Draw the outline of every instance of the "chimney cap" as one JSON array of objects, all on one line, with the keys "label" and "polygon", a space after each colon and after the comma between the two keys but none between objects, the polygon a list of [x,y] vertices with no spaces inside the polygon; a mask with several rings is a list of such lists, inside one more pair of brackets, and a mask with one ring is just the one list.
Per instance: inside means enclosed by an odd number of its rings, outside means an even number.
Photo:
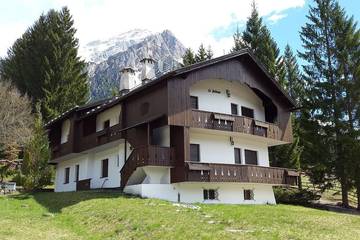
[{"label": "chimney cap", "polygon": [[148,61],[154,63],[155,63],[155,60],[153,58],[149,57],[145,57],[139,61],[142,63]]},{"label": "chimney cap", "polygon": [[130,67],[125,67],[120,70],[121,73],[125,72],[129,72],[134,73],[135,72],[134,68]]}]

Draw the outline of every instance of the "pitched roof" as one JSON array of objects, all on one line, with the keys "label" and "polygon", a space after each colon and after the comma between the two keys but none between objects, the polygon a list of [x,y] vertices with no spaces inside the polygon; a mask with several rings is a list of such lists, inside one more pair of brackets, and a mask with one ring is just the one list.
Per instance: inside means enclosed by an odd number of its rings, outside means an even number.
[{"label": "pitched roof", "polygon": [[136,93],[156,84],[161,81],[185,74],[228,60],[236,58],[240,56],[247,55],[253,60],[260,69],[272,83],[282,94],[284,98],[293,108],[296,107],[296,103],[284,90],[276,80],[271,77],[269,73],[266,69],[264,65],[257,59],[250,49],[245,48],[241,50],[233,53],[232,53],[208,60],[197,63],[184,67],[168,72],[153,80],[136,87],[127,93],[120,96],[109,98],[95,102],[86,104],[82,106],[77,106],[62,114],[58,117],[52,120],[45,125],[49,126],[75,111],[91,108],[84,116],[85,117],[96,113],[104,110],[114,105],[128,97]]}]

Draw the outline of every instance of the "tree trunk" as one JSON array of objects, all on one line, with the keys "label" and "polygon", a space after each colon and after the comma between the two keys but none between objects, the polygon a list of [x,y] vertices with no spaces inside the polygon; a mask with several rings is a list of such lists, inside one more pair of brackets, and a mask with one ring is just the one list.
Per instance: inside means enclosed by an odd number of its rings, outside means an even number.
[{"label": "tree trunk", "polygon": [[302,190],[302,184],[301,171],[298,178],[298,186],[299,190]]},{"label": "tree trunk", "polygon": [[356,187],[357,191],[357,208],[360,212],[360,183],[356,185],[358,186]]},{"label": "tree trunk", "polygon": [[348,190],[348,183],[346,177],[347,176],[343,176],[343,178],[341,180],[341,185],[342,199],[342,203],[343,207],[348,208],[349,208]]}]

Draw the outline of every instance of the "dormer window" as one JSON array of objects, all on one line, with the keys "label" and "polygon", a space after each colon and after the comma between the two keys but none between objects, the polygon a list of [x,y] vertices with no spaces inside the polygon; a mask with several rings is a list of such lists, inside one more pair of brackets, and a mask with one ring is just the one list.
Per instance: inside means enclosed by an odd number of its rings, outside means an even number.
[{"label": "dormer window", "polygon": [[103,122],[103,129],[106,129],[110,127],[110,120],[107,120]]},{"label": "dormer window", "polygon": [[250,118],[254,118],[254,110],[250,108],[244,107],[242,105],[241,110],[242,116],[248,117]]}]

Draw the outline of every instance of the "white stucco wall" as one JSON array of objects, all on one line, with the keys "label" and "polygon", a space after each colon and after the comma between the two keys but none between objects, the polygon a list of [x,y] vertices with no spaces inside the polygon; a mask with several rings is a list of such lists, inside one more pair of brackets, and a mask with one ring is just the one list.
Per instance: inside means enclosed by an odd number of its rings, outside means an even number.
[{"label": "white stucco wall", "polygon": [[66,143],[68,141],[70,130],[70,121],[71,120],[67,119],[63,121],[61,129],[61,144]]},{"label": "white stucco wall", "polygon": [[[274,204],[276,203],[272,187],[271,185],[259,184],[252,184],[230,183],[181,183],[176,188],[180,194],[180,198],[181,202],[194,203],[216,203],[239,204]],[[208,200],[204,201],[203,196],[203,189],[218,189],[218,200]],[[243,191],[245,189],[250,189],[254,191],[254,200],[244,200]]]},{"label": "white stucco wall", "polygon": [[[225,80],[204,80],[197,83],[192,86],[190,90],[190,95],[198,97],[199,110],[203,110],[208,111],[229,114],[231,114],[231,103],[238,104],[238,114],[241,115],[241,106],[247,107],[253,109],[254,109],[254,118],[258,120],[265,121],[265,111],[261,100],[250,88],[243,84],[237,82],[233,82]],[[230,90],[230,97],[227,96],[226,90]],[[213,90],[220,91],[220,93],[215,93],[211,91]]]},{"label": "white stucco wall", "polygon": [[96,131],[100,131],[103,130],[103,125],[104,121],[109,120],[110,120],[110,127],[119,123],[119,118],[121,111],[121,106],[122,105],[118,104],[107,110],[97,115],[96,124]]},{"label": "white stucco wall", "polygon": [[[230,183],[180,183],[178,184],[143,184],[128,186],[125,187],[124,192],[141,196],[142,197],[162,199],[175,202],[178,201],[178,193],[180,198],[180,202],[188,203],[192,203],[231,204],[276,204],[272,186],[263,184],[252,184]],[[218,200],[203,200],[203,189],[217,189],[218,193]],[[244,200],[244,189],[254,190],[254,200]]]},{"label": "white stucco wall", "polygon": [[245,161],[244,149],[252,150],[258,152],[258,165],[263,166],[269,166],[268,146],[263,142],[259,142],[248,140],[243,137],[233,137],[234,145],[230,144],[229,136],[226,136],[218,134],[207,134],[195,132],[190,129],[190,144],[200,144],[200,161],[210,163],[220,163],[233,164],[235,163],[234,150],[235,147],[241,149],[241,161],[243,165]]},{"label": "white stucco wall", "polygon": [[[113,188],[120,187],[120,171],[124,163],[124,144],[120,144],[115,147],[110,148],[106,150],[101,151],[94,153],[87,153],[79,157],[61,162],[57,164],[56,168],[55,187],[55,192],[71,191],[76,191],[75,172],[75,165],[80,165],[79,174],[79,180],[87,179],[91,178],[91,188]],[[101,178],[101,161],[104,159],[108,159],[109,163],[108,168],[109,166],[108,177],[106,178]],[[70,167],[70,180],[68,184],[64,184],[65,176],[65,168]]]}]

